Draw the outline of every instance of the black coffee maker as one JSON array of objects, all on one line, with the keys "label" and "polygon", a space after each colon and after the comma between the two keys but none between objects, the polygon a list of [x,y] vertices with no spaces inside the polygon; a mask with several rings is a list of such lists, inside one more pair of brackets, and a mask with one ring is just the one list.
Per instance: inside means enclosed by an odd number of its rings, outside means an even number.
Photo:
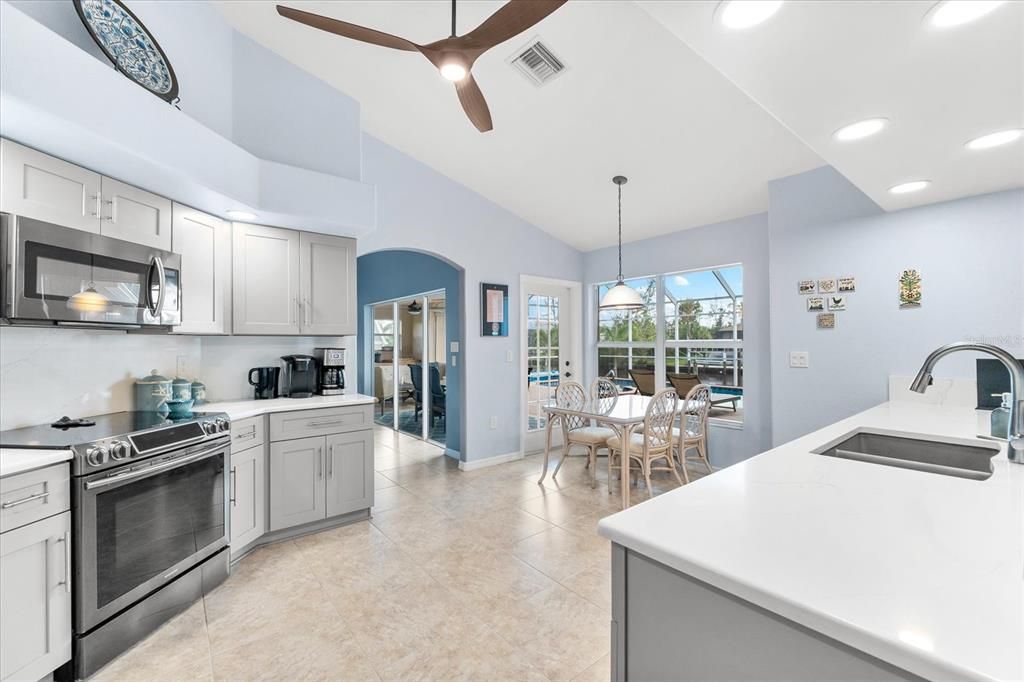
[{"label": "black coffee maker", "polygon": [[285,370],[283,395],[290,398],[306,398],[312,396],[317,386],[317,359],[309,355],[289,355],[280,357],[285,362],[284,372]]},{"label": "black coffee maker", "polygon": [[[280,371],[280,367],[257,367],[249,370],[248,381],[250,385],[254,386],[254,397],[256,400],[278,398],[278,387]],[[253,378],[255,373],[256,379]]]}]

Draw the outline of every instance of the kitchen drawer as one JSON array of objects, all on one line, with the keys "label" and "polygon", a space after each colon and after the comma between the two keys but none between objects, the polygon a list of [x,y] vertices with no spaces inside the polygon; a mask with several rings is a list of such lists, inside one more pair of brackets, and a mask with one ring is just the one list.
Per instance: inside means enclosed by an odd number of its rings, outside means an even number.
[{"label": "kitchen drawer", "polygon": [[68,463],[62,463],[51,466],[7,477],[0,479],[0,532],[6,532],[44,518],[69,510],[70,506],[70,468]]},{"label": "kitchen drawer", "polygon": [[314,436],[348,432],[369,429],[373,427],[373,405],[361,405],[327,408],[270,414],[270,441],[277,441]]},{"label": "kitchen drawer", "polygon": [[253,417],[231,421],[231,442],[232,452],[238,452],[258,445],[262,445],[265,441],[265,415],[261,415]]}]

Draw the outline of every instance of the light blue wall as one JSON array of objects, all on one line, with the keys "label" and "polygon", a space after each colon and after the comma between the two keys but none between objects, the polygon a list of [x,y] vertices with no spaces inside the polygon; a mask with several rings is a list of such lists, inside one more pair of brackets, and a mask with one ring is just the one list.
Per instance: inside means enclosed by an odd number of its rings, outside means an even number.
[{"label": "light blue wall", "polygon": [[445,320],[447,343],[459,342],[460,353],[452,353],[446,349],[446,447],[451,455],[460,457],[462,450],[464,391],[464,379],[462,369],[465,364],[465,353],[460,351],[464,347],[463,306],[465,298],[462,288],[462,272],[448,263],[431,255],[405,250],[385,250],[359,256],[357,265],[359,324],[358,348],[359,376],[359,392],[373,396],[372,325],[372,304],[443,289],[445,293]]},{"label": "light blue wall", "polygon": [[[864,201],[863,195],[829,167],[772,182],[770,214],[772,418],[774,443],[781,443],[887,400],[889,375],[913,376],[928,352],[947,342],[983,338],[1004,345],[1020,357],[1024,346],[1024,190],[1014,190],[883,214]],[[848,296],[847,310],[838,312],[835,330],[817,330],[814,314],[806,311],[805,297],[797,294],[797,281],[850,275],[857,278],[857,291]],[[923,277],[923,304],[920,309],[900,310],[897,280],[902,269],[917,268]],[[943,360],[935,375],[974,379],[974,357],[965,355]],[[810,369],[790,369],[787,362],[789,351],[809,351]]]},{"label": "light blue wall", "polygon": [[[759,214],[730,221],[685,230],[659,237],[627,243],[623,248],[624,275],[628,278],[739,263],[743,264],[744,318],[744,422],[741,430],[724,426],[714,426],[709,433],[710,456],[715,466],[725,466],[759,453],[769,447],[771,420],[771,388],[769,378],[769,309],[768,214]],[[597,374],[596,345],[596,284],[616,278],[616,248],[607,248],[584,254],[584,376],[590,378]]]},{"label": "light blue wall", "polygon": [[[378,228],[358,241],[360,254],[389,249],[404,249],[441,254],[464,270],[464,313],[465,431],[461,456],[467,461],[520,452],[524,418],[520,398],[520,389],[526,372],[519,366],[521,332],[518,315],[513,312],[508,337],[480,337],[479,283],[486,282],[510,285],[510,311],[519,311],[519,275],[535,275],[581,281],[583,257],[578,251],[481,196],[371,136],[363,134],[363,181],[378,186]],[[489,426],[491,416],[497,419],[496,429]]]},{"label": "light blue wall", "polygon": [[234,78],[232,83],[233,101],[233,140],[258,157],[354,180],[360,180],[361,154],[360,106],[357,101],[243,35],[235,32],[233,44]]}]

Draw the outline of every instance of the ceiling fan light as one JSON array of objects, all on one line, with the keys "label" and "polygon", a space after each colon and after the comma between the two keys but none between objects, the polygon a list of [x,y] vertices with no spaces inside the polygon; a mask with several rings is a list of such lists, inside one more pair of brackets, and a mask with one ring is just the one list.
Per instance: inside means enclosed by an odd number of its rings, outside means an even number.
[{"label": "ceiling fan light", "polygon": [[639,293],[620,279],[615,285],[606,292],[600,303],[600,309],[605,310],[619,310],[623,311],[643,309],[645,305]]},{"label": "ceiling fan light", "polygon": [[449,81],[456,82],[463,80],[467,74],[466,68],[461,64],[457,62],[446,62],[439,69],[442,76]]}]

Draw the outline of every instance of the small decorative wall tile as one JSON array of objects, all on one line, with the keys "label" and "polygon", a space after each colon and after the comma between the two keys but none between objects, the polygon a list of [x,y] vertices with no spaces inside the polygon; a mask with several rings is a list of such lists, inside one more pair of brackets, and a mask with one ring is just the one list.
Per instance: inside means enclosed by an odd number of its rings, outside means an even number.
[{"label": "small decorative wall tile", "polygon": [[839,295],[834,295],[827,297],[828,310],[832,311],[845,310],[846,308],[846,297]]},{"label": "small decorative wall tile", "polygon": [[798,282],[798,290],[799,294],[804,295],[811,294],[815,293],[816,288],[816,284],[814,280],[802,280]]},{"label": "small decorative wall tile", "polygon": [[918,308],[921,306],[922,298],[922,279],[920,273],[915,269],[907,269],[902,272],[899,279],[899,303],[901,309]]},{"label": "small decorative wall tile", "polygon": [[820,312],[825,310],[825,303],[823,297],[814,296],[806,299],[807,303],[807,310],[810,312]]},{"label": "small decorative wall tile", "polygon": [[836,279],[818,279],[818,293],[826,294],[835,293],[836,291]]},{"label": "small decorative wall tile", "polygon": [[817,329],[835,329],[836,317],[834,313],[819,313],[817,316]]},{"label": "small decorative wall tile", "polygon": [[856,286],[855,276],[845,276],[843,277],[839,277],[837,281],[837,291],[840,293],[850,293],[855,292]]}]

